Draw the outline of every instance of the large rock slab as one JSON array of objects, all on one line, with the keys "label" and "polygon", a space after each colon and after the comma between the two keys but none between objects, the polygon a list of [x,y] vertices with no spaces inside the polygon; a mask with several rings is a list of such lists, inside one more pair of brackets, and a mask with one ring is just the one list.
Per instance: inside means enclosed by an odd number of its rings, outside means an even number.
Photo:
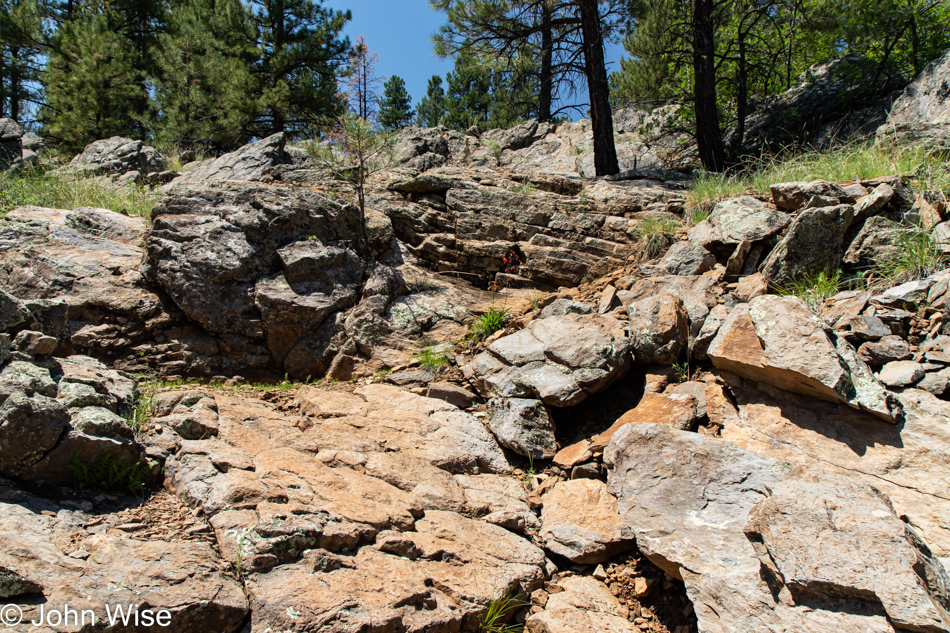
[{"label": "large rock slab", "polygon": [[607,491],[606,484],[598,480],[588,479],[575,480],[558,482],[543,498],[541,537],[544,541],[546,549],[575,563],[594,564],[603,562],[622,552],[631,550],[635,546],[632,531],[625,525],[617,511],[617,499]]},{"label": "large rock slab", "polygon": [[904,143],[925,143],[947,148],[948,129],[950,131],[950,98],[947,94],[946,86],[950,75],[950,52],[945,52],[942,56],[930,63],[893,104],[886,123],[880,126],[877,131],[877,137],[881,142]]},{"label": "large rock slab", "polygon": [[309,550],[299,562],[252,575],[247,581],[254,630],[349,632],[355,630],[422,633],[439,630],[475,630],[479,616],[486,611],[491,599],[528,592],[542,583],[545,556],[539,548],[499,527],[452,513],[432,511],[417,522],[415,532],[381,532],[374,547],[363,547],[353,556],[337,556],[322,550]]},{"label": "large rock slab", "polygon": [[770,283],[777,285],[787,284],[805,275],[813,275],[822,272],[834,271],[839,268],[843,252],[843,240],[853,218],[853,209],[849,204],[830,207],[808,209],[800,213],[788,228],[784,237],[773,250],[762,265],[760,270]]},{"label": "large rock slab", "polygon": [[213,188],[179,185],[153,209],[153,225],[147,244],[148,278],[164,291],[191,320],[228,342],[234,353],[243,355],[250,368],[279,367],[299,378],[323,375],[337,350],[331,316],[356,304],[364,270],[352,248],[352,237],[358,233],[359,210],[303,188],[282,188],[248,184],[224,183]]},{"label": "large rock slab", "polygon": [[277,166],[293,163],[293,159],[285,150],[285,137],[283,133],[278,133],[246,145],[235,151],[201,163],[195,168],[178,177],[168,185],[169,189],[188,184],[207,185],[231,180],[238,181],[259,181]]},{"label": "large rock slab", "polygon": [[554,424],[545,404],[541,400],[517,398],[493,398],[488,401],[487,408],[489,419],[489,428],[501,445],[523,455],[536,459],[550,459],[557,451]]},{"label": "large rock slab", "polygon": [[166,168],[167,160],[162,154],[152,147],[144,145],[142,141],[121,137],[112,137],[107,139],[98,140],[86,146],[83,151],[72,159],[62,171],[77,174],[81,176],[118,176],[132,172],[137,172],[143,176],[149,173],[162,171]]},{"label": "large rock slab", "polygon": [[724,246],[735,246],[744,241],[751,242],[762,240],[777,234],[788,226],[790,219],[787,215],[750,196],[743,196],[718,202],[708,218],[689,231],[689,240],[710,250]]},{"label": "large rock slab", "polygon": [[602,390],[623,376],[629,368],[631,343],[623,323],[612,316],[593,314],[580,315],[571,314],[532,321],[525,329],[499,339],[490,344],[487,351],[478,355],[463,370],[484,397],[535,398],[555,407],[573,406],[592,394]]},{"label": "large rock slab", "polygon": [[841,402],[870,412],[888,421],[897,421],[899,408],[847,341],[838,336],[797,297],[766,295],[732,309],[706,353],[717,368],[789,391],[832,402]]},{"label": "large rock slab", "polygon": [[895,515],[888,499],[869,486],[786,482],[778,486],[752,509],[745,530],[765,567],[774,573],[797,600],[807,601],[813,595],[850,597],[882,605],[889,619],[899,628],[920,631],[946,631],[950,625],[950,594],[946,593],[950,581],[942,564],[933,558],[914,531]]},{"label": "large rock slab", "polygon": [[804,601],[800,604],[773,593],[762,574],[762,565],[743,530],[750,511],[788,477],[793,466],[787,462],[748,451],[728,442],[659,425],[645,424],[625,426],[615,437],[604,456],[610,469],[609,489],[617,495],[622,518],[634,530],[639,548],[659,567],[683,580],[698,620],[699,630],[716,632],[773,630],[794,631],[819,631],[831,633],[844,627],[850,630],[892,631],[882,608],[877,613],[851,601]]},{"label": "large rock slab", "polygon": [[874,216],[866,220],[858,234],[851,243],[842,260],[845,263],[862,269],[884,264],[895,259],[901,252],[907,237],[908,229],[893,221],[883,216]]},{"label": "large rock slab", "polygon": [[[25,622],[39,619],[41,605],[49,613],[51,608],[61,609],[66,604],[77,611],[91,610],[100,626],[109,622],[106,605],[115,613],[116,606],[158,612],[167,610],[170,620],[169,629],[186,633],[209,631],[233,632],[239,630],[246,616],[248,606],[241,585],[212,546],[200,542],[136,540],[116,530],[96,533],[83,527],[97,523],[94,516],[42,500],[18,491],[4,490],[0,504],[0,568],[21,579],[19,587],[7,588],[3,599],[22,606]],[[66,630],[57,626],[29,626],[30,630],[49,632]]]},{"label": "large rock slab", "polygon": [[809,478],[826,472],[837,477],[873,486],[888,496],[898,515],[917,531],[937,557],[950,557],[950,534],[945,521],[950,505],[943,491],[950,482],[945,464],[950,457],[950,413],[945,402],[926,392],[909,389],[899,395],[905,416],[903,424],[894,425],[846,405],[818,402],[753,381],[730,378],[731,392],[728,400],[709,410],[711,423],[721,426],[723,438],[743,448],[792,463]]}]

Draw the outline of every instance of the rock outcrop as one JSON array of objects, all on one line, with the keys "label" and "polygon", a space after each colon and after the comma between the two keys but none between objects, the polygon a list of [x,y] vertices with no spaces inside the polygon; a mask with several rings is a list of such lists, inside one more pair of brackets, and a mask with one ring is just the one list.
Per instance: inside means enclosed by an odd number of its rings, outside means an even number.
[{"label": "rock outcrop", "polygon": [[947,92],[947,86],[950,79],[950,50],[928,65],[916,79],[905,88],[903,92],[893,104],[886,122],[877,129],[878,142],[901,144],[910,143],[924,143],[931,147],[948,148],[947,138],[950,127],[950,97]]}]

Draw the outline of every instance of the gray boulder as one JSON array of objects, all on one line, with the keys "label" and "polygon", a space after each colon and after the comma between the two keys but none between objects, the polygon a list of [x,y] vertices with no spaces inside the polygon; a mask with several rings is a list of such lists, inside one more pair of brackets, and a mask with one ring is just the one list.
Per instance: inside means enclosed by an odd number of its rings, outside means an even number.
[{"label": "gray boulder", "polygon": [[896,258],[902,251],[903,238],[908,232],[907,228],[882,216],[874,216],[866,220],[860,231],[850,245],[842,260],[846,264],[860,268],[866,268],[886,263]]},{"label": "gray boulder", "polygon": [[889,499],[873,487],[854,484],[824,484],[787,481],[779,485],[752,509],[744,529],[765,568],[787,588],[796,602],[807,602],[811,596],[838,596],[855,598],[880,605],[896,628],[919,631],[945,631],[949,627],[945,618],[950,610],[950,580],[942,564],[934,558],[915,531],[896,515]]},{"label": "gray boulder", "polygon": [[942,56],[930,63],[893,104],[886,123],[877,128],[877,137],[880,142],[895,143],[899,145],[907,143],[925,143],[932,148],[941,147],[945,149],[950,148],[950,97],[947,90],[948,81],[950,81],[950,51],[946,51]]},{"label": "gray boulder", "polygon": [[559,298],[550,304],[542,309],[539,316],[543,319],[553,316],[563,316],[569,314],[589,314],[593,312],[593,308],[584,303],[564,298]]},{"label": "gray boulder", "polygon": [[705,248],[716,248],[723,245],[734,246],[744,241],[751,242],[762,240],[779,233],[789,224],[790,220],[787,215],[750,196],[742,196],[718,202],[709,217],[692,228],[689,233],[689,240]]},{"label": "gray boulder", "polygon": [[501,445],[519,454],[537,459],[550,459],[557,451],[554,424],[544,403],[539,400],[515,398],[492,398],[488,402],[489,429]]},{"label": "gray boulder", "polygon": [[790,182],[774,184],[770,188],[774,204],[780,208],[793,211],[803,208],[813,198],[825,198],[845,202],[852,202],[853,200],[843,188],[836,184],[819,180],[808,182]]},{"label": "gray boulder", "polygon": [[23,134],[22,128],[12,119],[6,118],[0,118],[0,170],[5,170],[17,161],[21,159],[22,153],[22,149],[21,138]]},{"label": "gray boulder", "polygon": [[641,266],[641,272],[650,276],[675,275],[699,275],[712,269],[716,262],[714,255],[701,246],[689,241],[681,241],[673,244],[658,263]]},{"label": "gray boulder", "polygon": [[760,270],[770,283],[778,285],[788,283],[805,274],[816,274],[822,271],[835,270],[839,267],[842,255],[844,238],[853,218],[853,209],[849,204],[839,206],[809,209],[803,212],[792,222],[783,238],[762,265]]},{"label": "gray boulder", "polygon": [[623,376],[629,368],[631,343],[623,323],[612,316],[595,314],[581,315],[570,314],[532,321],[526,328],[492,342],[487,351],[477,355],[463,370],[483,397],[537,398],[552,406],[573,406],[592,394],[602,390]]},{"label": "gray boulder", "polygon": [[357,208],[303,188],[284,188],[244,183],[222,183],[212,188],[179,185],[154,207],[152,229],[146,244],[148,277],[168,294],[182,311],[206,330],[219,335],[237,348],[266,345],[265,352],[246,359],[248,367],[263,367],[272,362],[300,379],[323,374],[336,352],[333,342],[335,314],[356,304],[364,273],[363,264],[353,249],[353,237],[358,234],[359,214]]},{"label": "gray boulder", "polygon": [[248,181],[260,181],[279,165],[294,164],[294,159],[285,149],[285,137],[283,133],[278,133],[244,146],[239,149],[214,159],[202,162],[194,169],[174,179],[167,187],[172,188],[182,185],[207,185],[231,180]]},{"label": "gray boulder", "polygon": [[678,361],[683,355],[689,343],[689,326],[688,315],[681,298],[668,293],[631,302],[627,306],[629,329],[635,360],[641,363],[656,363],[669,365]]},{"label": "gray boulder", "polygon": [[144,144],[140,141],[122,137],[113,137],[92,142],[62,170],[83,176],[120,176],[137,171],[141,176],[165,170],[168,160],[155,149]]}]

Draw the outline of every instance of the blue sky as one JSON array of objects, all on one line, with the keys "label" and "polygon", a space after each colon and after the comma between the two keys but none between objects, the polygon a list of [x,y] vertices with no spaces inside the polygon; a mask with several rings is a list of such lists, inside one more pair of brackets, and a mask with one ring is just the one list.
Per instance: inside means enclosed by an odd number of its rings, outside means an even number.
[{"label": "blue sky", "polygon": [[[325,0],[325,6],[340,10],[349,9],[352,13],[352,19],[343,32],[353,40],[361,34],[365,37],[370,50],[377,51],[379,55],[377,74],[386,77],[398,75],[404,79],[414,105],[424,96],[428,79],[434,74],[445,76],[453,67],[453,60],[439,60],[433,53],[429,37],[444,21],[444,15],[431,9],[427,0]],[[623,48],[619,44],[607,47],[608,73],[617,68]]]}]

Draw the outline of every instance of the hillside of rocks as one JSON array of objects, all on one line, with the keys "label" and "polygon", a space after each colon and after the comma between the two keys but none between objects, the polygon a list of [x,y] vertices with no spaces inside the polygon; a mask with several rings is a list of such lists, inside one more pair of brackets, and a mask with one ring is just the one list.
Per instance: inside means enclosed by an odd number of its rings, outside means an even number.
[{"label": "hillside of rocks", "polygon": [[[116,603],[167,613],[174,632],[434,632],[524,630],[532,633],[950,631],[950,269],[889,279],[867,273],[896,258],[920,232],[950,252],[950,209],[945,192],[922,188],[911,173],[866,180],[775,182],[768,193],[717,200],[704,219],[686,212],[690,173],[673,168],[679,145],[647,146],[637,134],[643,116],[618,117],[622,174],[593,180],[588,123],[538,124],[480,134],[409,128],[399,134],[393,166],[370,182],[365,249],[351,187],[331,179],[281,134],[173,172],[166,157],[139,141],[103,138],[57,170],[122,186],[136,182],[160,196],[148,219],[103,209],[21,207],[0,218],[0,615],[23,612],[13,631],[155,631],[146,625],[26,624],[61,604],[90,611],[102,624]],[[890,131],[945,139],[949,101],[934,83],[950,81],[950,57],[944,56],[893,101]],[[819,298],[789,289],[797,282],[830,270],[865,283]],[[503,310],[498,331],[473,336],[473,323]],[[21,132],[3,125],[5,143],[24,148]]]}]

